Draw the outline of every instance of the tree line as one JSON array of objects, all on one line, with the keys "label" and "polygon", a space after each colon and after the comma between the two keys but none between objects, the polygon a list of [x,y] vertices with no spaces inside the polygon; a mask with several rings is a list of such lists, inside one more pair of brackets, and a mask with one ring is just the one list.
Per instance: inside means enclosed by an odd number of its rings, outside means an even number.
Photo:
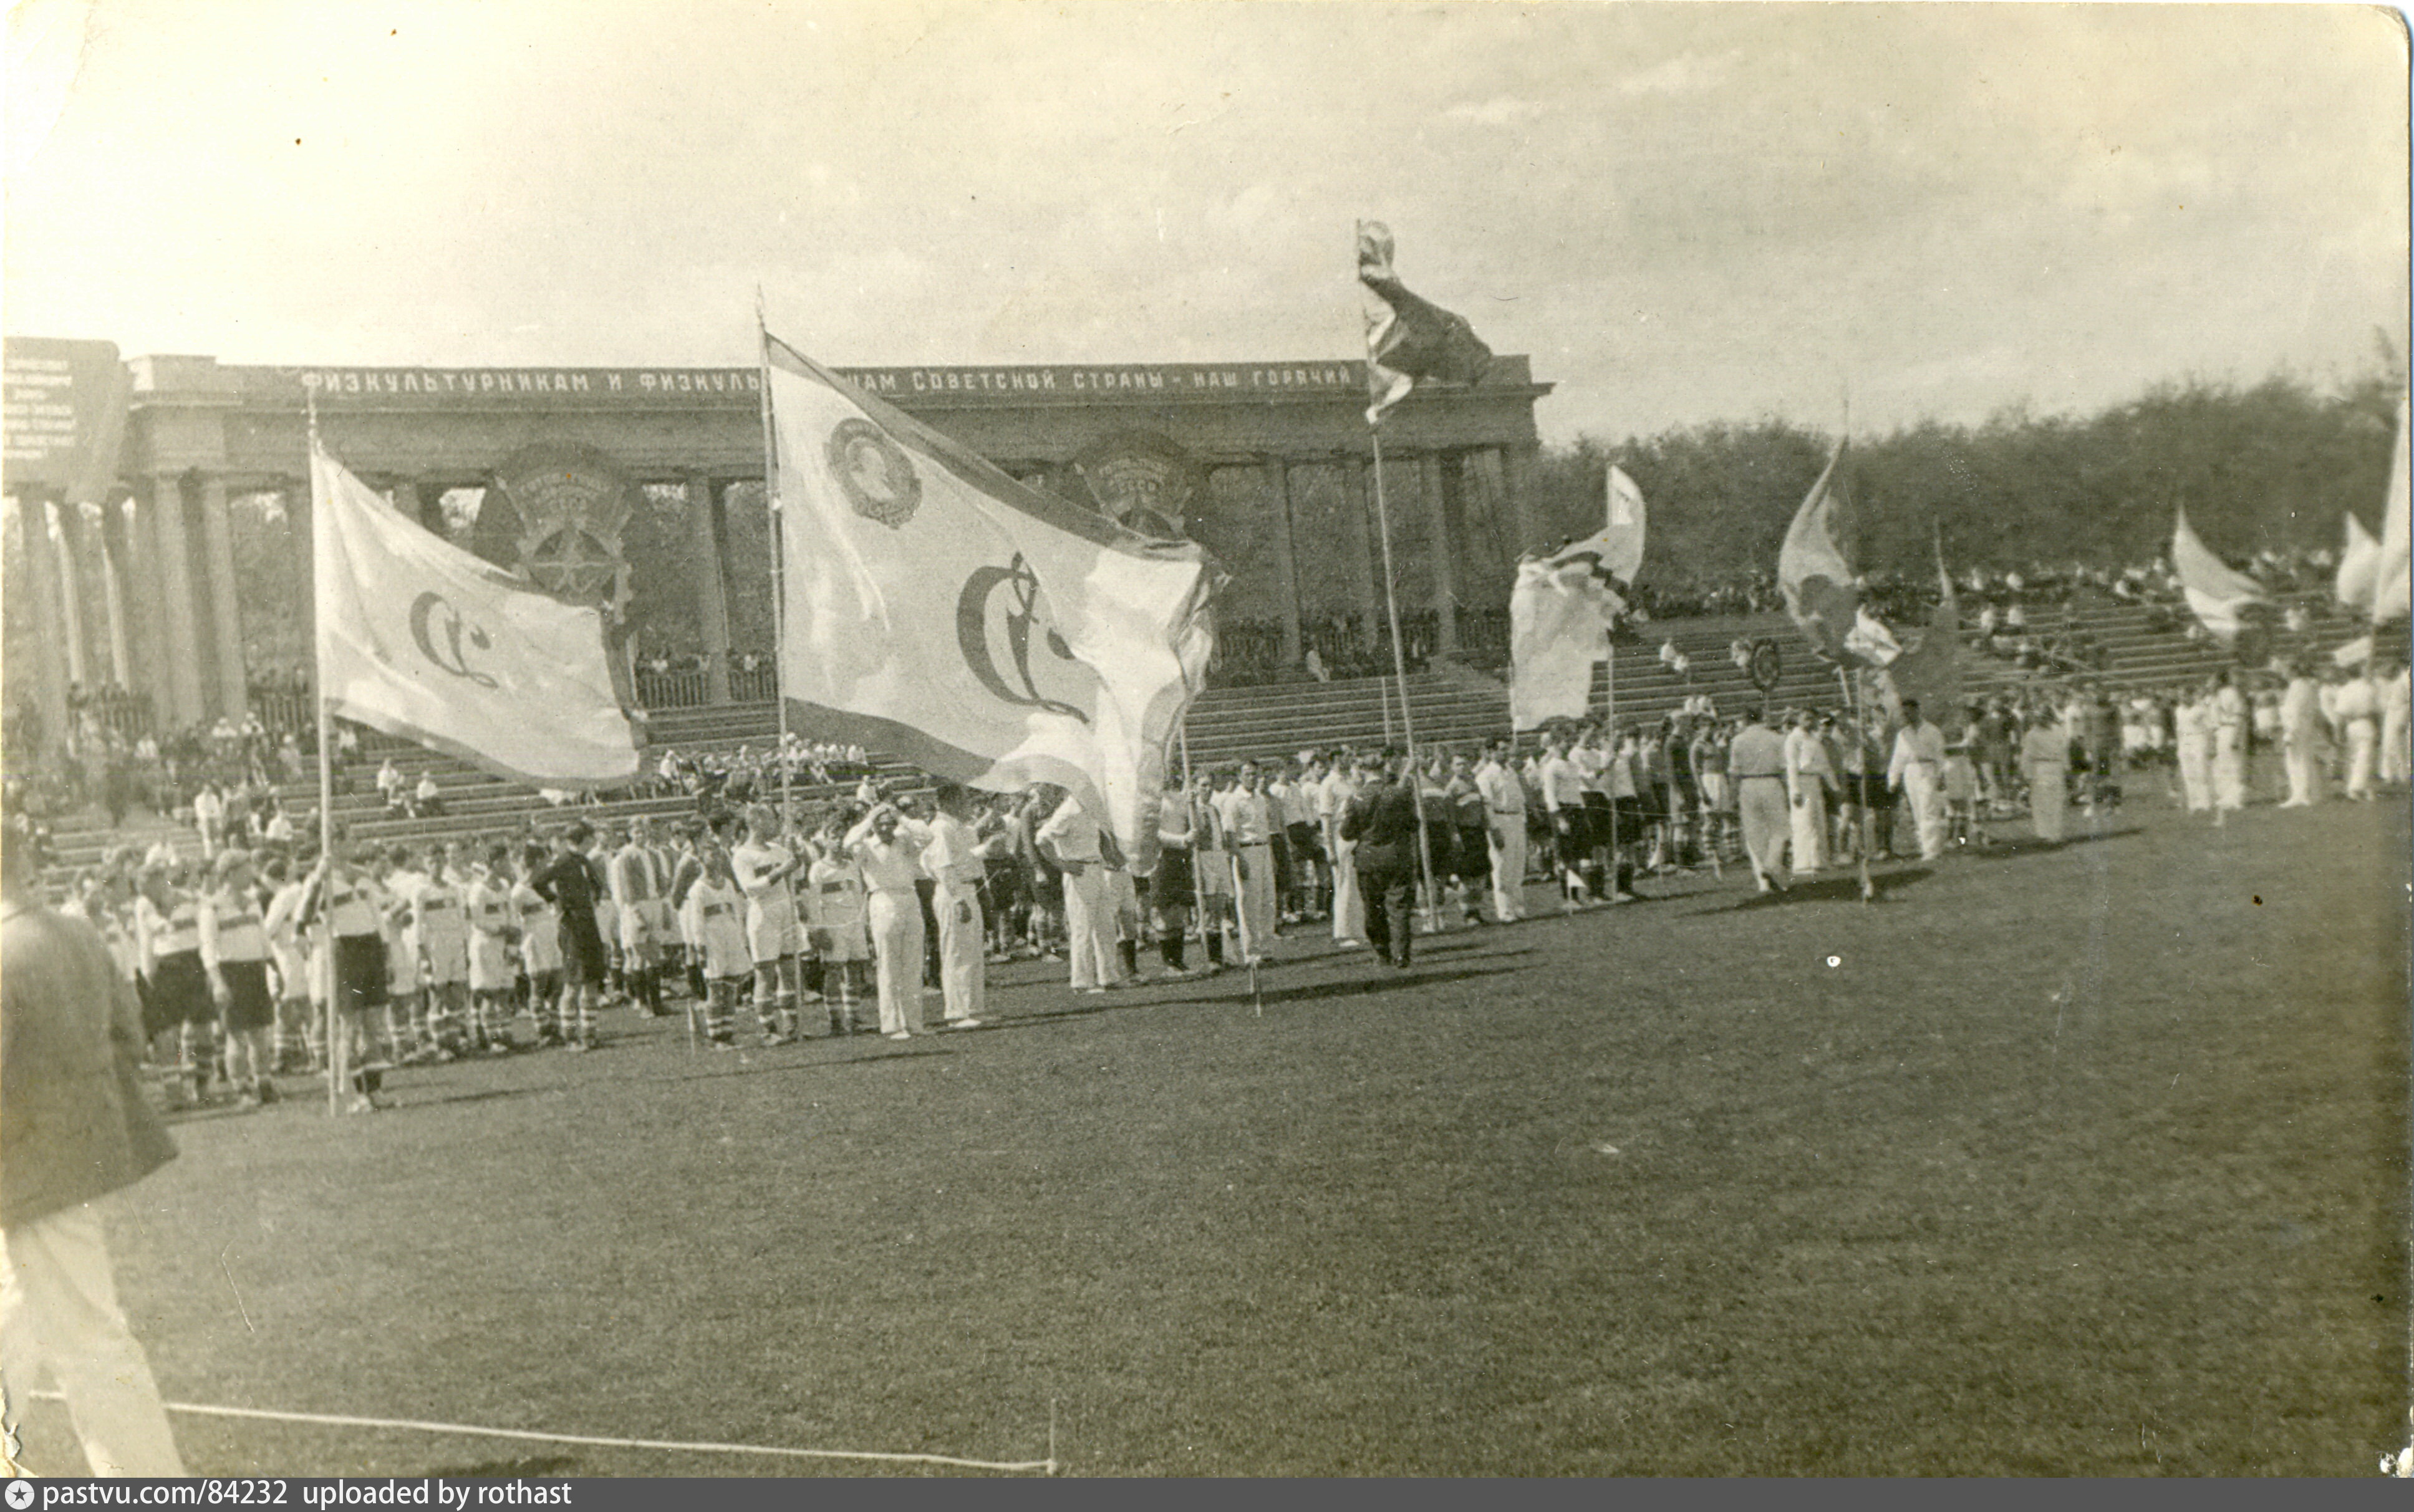
[{"label": "tree line", "polygon": [[[2071,563],[2109,566],[2147,561],[2167,552],[2176,507],[2215,553],[2242,562],[2259,553],[2337,548],[2350,510],[2377,531],[2405,374],[2386,349],[2375,370],[2320,392],[2299,378],[2275,375],[2249,387],[2196,380],[2168,383],[2089,417],[2041,417],[2008,409],[1975,426],[1924,422],[1874,437],[1855,437],[1849,451],[1847,543],[1870,574],[1931,572],[1936,530],[1955,571]],[[1788,524],[1832,452],[1834,437],[1778,420],[1691,425],[1612,443],[1591,436],[1545,452],[1534,473],[1535,514],[1554,541],[1600,529],[1606,468],[1616,464],[1635,480],[1649,506],[1647,553],[1639,582],[1700,589],[1771,573]]]}]

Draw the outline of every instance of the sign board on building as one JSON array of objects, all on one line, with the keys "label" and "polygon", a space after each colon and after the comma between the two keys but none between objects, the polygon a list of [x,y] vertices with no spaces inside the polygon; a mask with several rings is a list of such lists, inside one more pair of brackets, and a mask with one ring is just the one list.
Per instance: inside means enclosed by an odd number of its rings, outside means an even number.
[{"label": "sign board on building", "polygon": [[[881,367],[835,369],[866,391],[908,408],[1062,402],[1216,400],[1264,398],[1363,398],[1365,379],[1363,362],[1321,362],[965,367]],[[298,385],[332,407],[450,407],[465,403],[751,407],[759,404],[759,374],[751,368],[484,368],[347,366],[244,369],[246,391],[290,393]]]},{"label": "sign board on building", "polygon": [[9,336],[0,351],[0,440],[6,441],[0,469],[7,492],[53,491],[73,503],[101,499],[114,481],[130,382],[113,342]]}]

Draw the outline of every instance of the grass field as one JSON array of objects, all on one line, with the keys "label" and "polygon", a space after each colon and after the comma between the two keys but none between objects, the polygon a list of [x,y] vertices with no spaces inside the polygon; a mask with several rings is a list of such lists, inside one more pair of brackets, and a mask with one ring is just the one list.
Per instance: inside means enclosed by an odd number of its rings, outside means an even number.
[{"label": "grass field", "polygon": [[[1832,881],[1764,904],[1737,886],[1429,941],[1405,978],[1304,937],[1265,978],[1261,1017],[1238,976],[1077,1001],[1034,964],[997,971],[997,1027],[903,1045],[874,1040],[697,1058],[676,1027],[611,1015],[612,1045],[400,1074],[391,1113],[331,1121],[319,1100],[181,1123],[182,1159],[127,1195],[114,1222],[122,1289],[171,1400],[608,1435],[1039,1460],[1053,1420],[1068,1475],[2364,1475],[2407,1437],[2407,810],[2398,803],[2248,814],[2217,833],[2155,804],[2076,844],[1894,867],[1878,907]],[[878,1468],[179,1417],[196,1473],[704,1475],[868,1473]],[[26,1440],[35,1467],[81,1471],[59,1406],[38,1403]]]}]

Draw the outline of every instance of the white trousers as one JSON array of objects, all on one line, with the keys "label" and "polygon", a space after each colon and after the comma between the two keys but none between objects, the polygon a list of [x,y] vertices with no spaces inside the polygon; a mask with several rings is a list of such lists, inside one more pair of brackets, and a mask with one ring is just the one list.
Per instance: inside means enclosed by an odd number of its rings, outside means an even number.
[{"label": "white trousers", "polygon": [[1114,906],[1106,871],[1101,863],[1093,861],[1083,866],[1079,875],[1067,871],[1064,877],[1065,920],[1071,986],[1077,990],[1102,986],[1122,980],[1121,963],[1114,947]]},{"label": "white trousers", "polygon": [[917,897],[912,892],[876,891],[868,896],[868,920],[875,953],[875,974],[880,1029],[884,1034],[918,1031],[924,1028],[922,973],[925,938]]},{"label": "white trousers", "polygon": [[2205,742],[2183,737],[2178,743],[2178,764],[2185,806],[2189,811],[2204,811],[2213,808],[2210,745]]},{"label": "white trousers", "polygon": [[1260,842],[1236,846],[1236,889],[1240,948],[1245,963],[1266,958],[1275,935],[1276,924],[1275,881],[1273,854],[1270,843]]},{"label": "white trousers", "polygon": [[2216,730],[2212,768],[2213,802],[2217,809],[2240,809],[2244,807],[2246,773],[2243,736],[2233,729]]},{"label": "white trousers", "polygon": [[1333,938],[1337,941],[1363,942],[1366,937],[1364,901],[1358,882],[1353,859],[1357,841],[1341,839],[1335,832],[1332,846],[1334,890],[1332,926]]},{"label": "white trousers", "polygon": [[99,1214],[87,1204],[0,1232],[0,1445],[13,1464],[23,1401],[45,1365],[62,1392],[93,1475],[182,1478],[186,1472],[174,1444],[147,1360],[119,1305]]},{"label": "white trousers", "polygon": [[2378,733],[2376,720],[2367,717],[2349,719],[2347,729],[2348,749],[2344,791],[2347,796],[2357,798],[2369,796],[2374,783],[2378,746]]},{"label": "white trousers", "polygon": [[984,950],[986,921],[976,886],[972,884],[941,882],[933,896],[933,910],[937,919],[944,1017],[950,1023],[980,1015],[985,1009],[985,971]]},{"label": "white trousers", "polygon": [[2308,806],[2322,798],[2322,777],[2315,745],[2309,740],[2291,740],[2284,745],[2284,763],[2289,788],[2287,803],[2293,806]]},{"label": "white trousers", "polygon": [[1491,814],[1488,826],[1492,897],[1497,917],[1505,924],[1524,917],[1524,882],[1527,858],[1527,839],[1523,815]]},{"label": "white trousers", "polygon": [[1915,821],[1922,859],[1936,859],[1944,854],[1947,832],[1946,808],[1937,769],[1923,761],[1907,763],[1903,770],[1903,790]]},{"label": "white trousers", "polygon": [[1826,806],[1825,790],[1814,778],[1805,781],[1790,809],[1791,822],[1792,867],[1797,872],[1818,871],[1826,867]]}]

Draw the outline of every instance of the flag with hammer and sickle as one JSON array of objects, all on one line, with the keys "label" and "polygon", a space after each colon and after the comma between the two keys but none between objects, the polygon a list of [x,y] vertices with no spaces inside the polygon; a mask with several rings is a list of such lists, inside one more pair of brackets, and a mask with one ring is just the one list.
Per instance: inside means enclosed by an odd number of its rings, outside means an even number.
[{"label": "flag with hammer and sickle", "polygon": [[1146,538],[1094,511],[1022,484],[966,449],[765,334],[785,584],[779,677],[795,726],[815,738],[857,742],[946,778],[1002,792],[1046,780],[1071,789],[1141,865],[1155,852],[1155,813],[1170,741],[1204,669],[1210,640],[1205,603],[1219,575],[1197,543]]},{"label": "flag with hammer and sickle", "polygon": [[314,441],[311,460],[317,637],[320,686],[334,714],[471,760],[507,776],[560,787],[610,785],[630,779],[641,761],[631,723],[613,689],[599,611],[563,603],[402,516]]}]

